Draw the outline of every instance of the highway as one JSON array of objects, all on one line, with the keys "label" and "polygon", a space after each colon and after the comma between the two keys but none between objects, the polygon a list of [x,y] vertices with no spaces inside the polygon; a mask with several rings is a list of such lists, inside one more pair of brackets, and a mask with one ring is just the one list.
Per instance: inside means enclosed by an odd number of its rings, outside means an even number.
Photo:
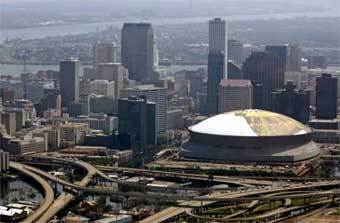
[{"label": "highway", "polygon": [[[75,199],[74,195],[69,193],[63,192],[50,207],[41,217],[39,220],[39,222],[43,223],[47,222],[54,217],[57,213],[65,208],[71,201]],[[74,184],[70,183],[69,186],[72,187],[74,186],[85,187],[92,181],[92,179],[96,174],[96,169],[94,168],[90,165],[84,162],[78,161],[77,160],[77,164],[83,167],[87,170],[87,173],[85,177],[79,182],[75,182]],[[37,172],[38,174],[43,176],[51,180],[56,182],[61,183],[61,180],[43,171],[37,169],[33,167],[30,167],[33,172]],[[65,180],[64,182],[63,180],[63,185],[67,185]]]},{"label": "highway", "polygon": [[[183,208],[177,207],[171,207],[142,220],[141,223],[160,223],[180,215],[184,214],[189,211],[193,211],[187,206],[191,206],[192,208],[209,205],[218,201],[242,201],[265,200],[280,200],[288,198],[299,198],[317,196],[340,196],[340,191],[317,192],[312,194],[293,195],[270,197],[257,197],[257,196],[266,194],[271,193],[276,193],[289,191],[300,190],[306,190],[316,188],[321,188],[327,186],[333,186],[337,187],[340,183],[340,181],[333,181],[332,183],[328,182],[324,182],[316,184],[302,185],[301,184],[285,188],[277,188],[266,190],[253,190],[249,192],[242,192],[220,193],[214,193],[210,195],[203,198],[198,198],[193,201],[182,202],[180,205],[184,206]],[[255,197],[249,197],[254,195]]]},{"label": "highway", "polygon": [[9,166],[13,169],[18,170],[17,171],[30,177],[40,184],[44,191],[44,198],[40,205],[38,209],[37,209],[26,218],[22,223],[33,223],[38,222],[37,219],[44,213],[45,213],[54,201],[54,194],[53,190],[47,181],[38,175],[34,173],[28,169],[29,166],[14,162],[10,162]]},{"label": "highway", "polygon": [[[171,219],[177,216],[185,215],[193,210],[194,208],[206,206],[218,202],[249,202],[263,200],[263,201],[284,200],[295,198],[316,197],[323,197],[340,196],[340,191],[335,190],[333,191],[315,192],[307,194],[296,194],[280,196],[262,196],[267,194],[284,192],[297,191],[329,187],[336,187],[340,184],[339,180],[321,182],[305,184],[292,184],[279,188],[270,187],[264,188],[250,188],[246,191],[238,191],[218,192],[216,191],[209,195],[194,198],[192,197],[186,197],[169,194],[159,194],[131,192],[124,193],[118,192],[110,188],[92,187],[87,187],[88,183],[92,180],[95,175],[113,182],[117,181],[110,178],[100,170],[97,169],[91,165],[81,161],[64,159],[51,157],[40,157],[40,158],[49,160],[54,159],[69,163],[69,164],[81,167],[87,170],[87,175],[81,182],[73,183],[62,180],[36,168],[32,167],[27,167],[28,170],[59,184],[81,191],[90,193],[111,195],[153,198],[160,198],[164,200],[168,199],[174,201],[179,200],[182,207],[171,207],[164,210],[141,221],[143,223],[149,222],[151,223],[162,222],[166,220]],[[63,209],[66,205],[75,198],[72,194],[65,193],[60,195],[56,201],[41,218],[41,222],[45,222],[53,217],[59,210]],[[135,171],[152,174],[173,174],[178,177],[190,175],[190,177],[202,177],[202,175],[178,174],[170,172],[143,170],[127,168],[118,168],[122,171]],[[117,168],[114,168],[100,167],[100,169],[109,171]],[[282,213],[288,209],[286,208],[282,208]],[[206,179],[209,176],[205,175]]]},{"label": "highway", "polygon": [[248,187],[252,185],[273,185],[273,181],[253,179],[240,178],[223,176],[213,176],[211,179],[209,175],[201,174],[194,174],[180,173],[172,172],[160,171],[145,169],[128,168],[118,167],[96,166],[97,169],[102,171],[106,171],[117,172],[122,171],[128,173],[138,174],[146,176],[150,175],[151,176],[162,176],[175,177],[179,178],[195,180],[210,181],[217,183],[231,184],[240,186],[244,186]]}]

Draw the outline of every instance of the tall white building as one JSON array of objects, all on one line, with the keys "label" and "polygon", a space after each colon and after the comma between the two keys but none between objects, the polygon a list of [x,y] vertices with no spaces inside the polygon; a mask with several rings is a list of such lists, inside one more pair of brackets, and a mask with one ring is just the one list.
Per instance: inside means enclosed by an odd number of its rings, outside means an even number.
[{"label": "tall white building", "polygon": [[219,89],[219,97],[218,109],[219,113],[229,112],[232,111],[239,110],[248,109],[252,108],[252,85],[250,80],[240,80],[224,79],[220,82]]},{"label": "tall white building", "polygon": [[224,54],[225,60],[225,66],[224,70],[225,72],[223,76],[227,78],[227,70],[228,70],[227,66],[228,50],[227,51],[228,41],[227,26],[226,21],[221,19],[222,18],[216,18],[214,19],[209,21],[209,53],[219,53],[223,52]]},{"label": "tall white building", "polygon": [[117,49],[118,49],[115,43],[113,42],[97,42],[93,47],[93,65],[94,69],[99,63],[116,63],[117,61]]},{"label": "tall white building", "polygon": [[97,79],[110,81],[114,81],[115,85],[115,93],[114,98],[119,98],[120,96],[120,92],[123,88],[123,83],[124,77],[126,73],[126,68],[120,63],[100,63],[102,64],[98,64],[96,74],[97,72]]},{"label": "tall white building", "polygon": [[115,95],[115,83],[114,81],[102,80],[94,80],[90,82],[90,94],[94,94],[108,96],[114,97]]}]

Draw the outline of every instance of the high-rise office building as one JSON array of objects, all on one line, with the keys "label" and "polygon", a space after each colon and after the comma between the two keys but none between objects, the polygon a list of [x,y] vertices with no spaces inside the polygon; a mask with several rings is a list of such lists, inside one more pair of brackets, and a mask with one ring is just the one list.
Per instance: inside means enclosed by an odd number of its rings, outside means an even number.
[{"label": "high-rise office building", "polygon": [[302,64],[301,60],[302,58],[302,51],[300,47],[296,44],[291,44],[290,47],[290,54],[288,62],[288,71],[295,72],[301,72]]},{"label": "high-rise office building", "polygon": [[124,89],[120,92],[122,92],[122,97],[139,96],[144,96],[146,97],[148,101],[155,102],[156,104],[156,129],[157,133],[159,133],[167,131],[167,113],[168,109],[167,92],[167,88],[163,88],[155,87],[152,85],[136,85],[136,86],[129,88]]},{"label": "high-rise office building", "polygon": [[337,78],[333,78],[331,74],[322,74],[322,76],[317,78],[316,83],[316,118],[319,119],[335,119],[337,116]]},{"label": "high-rise office building", "polygon": [[103,63],[116,63],[117,61],[117,51],[118,49],[115,43],[113,42],[97,42],[93,47],[93,67],[95,68],[98,64]]},{"label": "high-rise office building", "polygon": [[247,109],[251,109],[252,107],[252,93],[253,93],[251,81],[247,80],[240,80],[224,79],[220,82],[219,89],[219,103],[218,105],[219,109],[219,113],[222,113],[231,111]]},{"label": "high-rise office building", "polygon": [[310,116],[310,92],[300,90],[300,91],[295,90],[296,87],[290,80],[286,85],[284,89],[279,89],[273,92],[273,111],[279,113],[283,114],[301,122],[307,124],[309,120]]},{"label": "high-rise office building", "polygon": [[146,97],[131,97],[119,99],[119,109],[118,116],[119,120],[118,125],[119,139],[121,146],[128,148],[134,147],[140,151],[138,152],[144,152],[145,146],[148,145],[156,145],[156,107],[155,103],[149,102],[147,101]]},{"label": "high-rise office building", "polygon": [[4,173],[8,171],[9,169],[9,153],[7,152],[3,152],[5,151],[0,150],[0,173]]},{"label": "high-rise office building", "polygon": [[266,46],[266,51],[273,53],[279,58],[284,65],[285,69],[285,72],[300,72],[301,70],[301,50],[299,46],[295,44],[287,44],[283,45],[272,45]]},{"label": "high-rise office building", "polygon": [[118,99],[120,96],[120,92],[123,88],[123,81],[126,71],[126,69],[122,64],[118,63],[102,63],[97,65],[97,76],[96,74],[97,79],[105,80],[110,81],[114,81],[115,85],[114,87],[115,89],[115,93],[114,98]]},{"label": "high-rise office building", "polygon": [[228,79],[242,79],[243,77],[241,68],[233,62],[232,61],[228,61]]},{"label": "high-rise office building", "polygon": [[216,18],[214,19],[209,21],[209,53],[214,54],[218,54],[223,53],[224,59],[224,64],[223,77],[227,77],[227,71],[228,45],[227,41],[228,37],[227,30],[227,26],[226,21],[221,19],[222,18]]},{"label": "high-rise office building", "polygon": [[[243,63],[244,57],[244,48],[243,43],[239,42],[241,41],[233,40],[228,40],[228,58],[230,61],[231,59],[233,63],[237,65],[241,65]],[[229,76],[229,73],[228,74]]]},{"label": "high-rise office building", "polygon": [[209,114],[217,114],[218,110],[218,88],[220,81],[224,78],[225,62],[225,57],[223,53],[224,52],[215,53],[217,52],[211,52],[209,53],[208,62],[208,73],[207,94],[207,109]]},{"label": "high-rise office building", "polygon": [[289,50],[289,45],[287,44],[285,45],[269,45],[265,47],[266,51],[272,53],[276,55],[283,65],[285,70],[284,69],[285,73],[287,70],[289,58],[290,51]]},{"label": "high-rise office building", "polygon": [[152,80],[154,63],[154,37],[153,30],[151,24],[145,23],[125,23],[122,30],[121,37],[121,54],[122,62],[129,72],[129,78],[140,82]]},{"label": "high-rise office building", "polygon": [[114,97],[115,95],[115,83],[114,81],[100,80],[94,80],[90,82],[90,94],[94,94],[108,96]]},{"label": "high-rise office building", "polygon": [[13,112],[3,112],[1,115],[1,123],[5,126],[6,130],[9,135],[13,135],[16,131],[16,114]]},{"label": "high-rise office building", "polygon": [[[262,98],[261,100],[262,105],[258,104],[258,100],[254,100],[258,109],[262,109],[271,110],[272,102],[272,94],[273,90],[283,88],[284,84],[284,65],[280,59],[274,54],[269,52],[253,52],[246,60],[243,65],[242,70],[244,79],[251,80],[255,90],[256,88],[256,94],[254,94],[258,99]],[[260,86],[262,87],[255,87]]]},{"label": "high-rise office building", "polygon": [[60,87],[60,92],[61,96],[62,104],[63,107],[67,107],[71,102],[77,102],[79,99],[79,83],[80,69],[80,65],[79,60],[73,59],[68,59],[70,60],[65,60],[60,62],[60,71],[59,75]]},{"label": "high-rise office building", "polygon": [[113,115],[117,114],[118,110],[117,101],[118,100],[113,97],[100,95],[95,95],[93,94],[88,96],[88,113],[99,113],[108,114],[113,116]]}]

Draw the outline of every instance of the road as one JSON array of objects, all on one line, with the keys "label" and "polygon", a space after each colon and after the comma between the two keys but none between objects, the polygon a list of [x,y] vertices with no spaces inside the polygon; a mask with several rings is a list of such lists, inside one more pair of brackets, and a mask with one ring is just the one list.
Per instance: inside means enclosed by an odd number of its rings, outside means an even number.
[{"label": "road", "polygon": [[[143,175],[160,176],[165,176],[183,178],[194,180],[200,180],[205,181],[210,180],[209,175],[201,174],[195,174],[179,173],[173,172],[159,171],[146,169],[126,168],[118,167],[96,166],[97,169],[103,171],[115,171],[113,172],[121,171],[129,173],[130,172],[131,173]],[[273,181],[261,180],[251,179],[241,178],[222,176],[213,176],[211,179],[212,182],[219,183],[232,184],[241,186],[262,185],[273,185]]]},{"label": "road", "polygon": [[178,207],[171,207],[142,220],[141,223],[159,223],[165,221],[192,210],[193,209],[188,209],[188,206],[195,207],[206,206],[216,202],[217,201],[241,201],[264,200],[270,200],[292,198],[310,197],[316,195],[323,196],[340,195],[339,191],[333,192],[329,192],[317,193],[301,195],[292,195],[272,197],[250,197],[253,196],[257,196],[272,193],[276,193],[289,191],[300,190],[306,190],[314,188],[322,187],[335,186],[337,187],[340,183],[340,181],[333,181],[332,183],[328,182],[324,182],[315,184],[305,185],[296,185],[291,187],[283,188],[277,188],[266,190],[255,190],[248,192],[221,193],[214,193],[206,197],[200,201],[199,200],[193,201],[182,202],[181,205],[186,206],[182,208]]},{"label": "road", "polygon": [[[69,193],[63,192],[50,207],[44,214],[40,217],[39,222],[43,223],[47,222],[53,218],[57,213],[65,208],[70,202],[76,198],[74,195]],[[79,182],[75,182],[73,185],[71,182],[70,186],[77,185],[75,186],[85,187],[90,183],[92,179],[96,174],[96,170],[93,166],[86,163],[84,162],[78,161],[76,162],[87,170],[87,175]],[[47,178],[51,178],[52,180],[51,176],[43,171],[39,170],[35,168],[31,167],[34,171]]]},{"label": "road", "polygon": [[44,198],[42,202],[40,204],[39,208],[37,209],[25,219],[22,223],[31,223],[38,222],[37,220],[41,215],[47,211],[54,201],[54,192],[53,190],[47,181],[38,175],[34,173],[27,168],[29,166],[14,162],[10,162],[9,166],[14,169],[30,177],[40,184],[42,187],[44,191]]}]

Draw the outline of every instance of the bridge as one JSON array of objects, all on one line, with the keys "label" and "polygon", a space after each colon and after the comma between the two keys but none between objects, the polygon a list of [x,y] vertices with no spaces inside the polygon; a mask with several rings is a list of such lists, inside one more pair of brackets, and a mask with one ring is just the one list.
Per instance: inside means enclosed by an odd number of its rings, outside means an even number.
[{"label": "bridge", "polygon": [[32,223],[37,222],[37,219],[47,211],[54,201],[54,194],[53,190],[49,184],[48,182],[38,175],[31,171],[27,169],[28,166],[18,163],[14,162],[10,162],[9,164],[10,168],[14,169],[19,172],[19,173],[24,174],[30,177],[38,183],[40,184],[44,191],[44,198],[42,202],[40,204],[39,208],[36,210],[25,219],[22,223]]},{"label": "bridge", "polygon": [[[275,187],[258,188],[250,187],[245,191],[230,191],[232,190],[213,191],[209,195],[197,197],[185,196],[179,196],[167,193],[166,194],[145,192],[120,192],[116,191],[112,188],[96,187],[89,187],[88,184],[97,176],[109,181],[122,184],[136,186],[136,183],[129,183],[110,178],[103,171],[126,171],[130,173],[159,176],[168,175],[174,177],[188,177],[192,179],[203,179],[208,180],[209,176],[205,175],[178,173],[139,169],[106,167],[99,166],[98,169],[90,164],[80,161],[61,158],[49,157],[34,157],[37,159],[48,161],[53,161],[65,163],[69,165],[80,167],[86,170],[87,174],[82,181],[73,183],[60,179],[34,167],[26,165],[24,169],[29,172],[59,184],[73,189],[82,193],[112,195],[130,197],[137,197],[161,199],[180,203],[176,206],[173,206],[143,220],[142,223],[149,222],[161,222],[178,217],[178,216],[187,215],[197,208],[205,207],[215,203],[228,202],[244,203],[247,202],[270,202],[278,200],[284,200],[288,202],[290,199],[314,197],[316,198],[337,199],[340,195],[340,191],[336,190],[320,191],[313,192],[312,190],[319,189],[325,189],[340,186],[340,180],[326,181],[317,182],[306,184],[292,184],[287,185],[283,188]],[[66,207],[67,204],[76,198],[77,194],[62,193],[39,219],[39,222],[46,222],[53,217],[56,213]],[[248,179],[222,177],[217,179],[223,181],[230,181],[231,179],[249,183]],[[295,191],[306,191],[311,190],[309,194],[291,194],[279,195],[276,193],[287,193]],[[280,213],[275,213],[278,215],[284,214],[286,209],[282,209]],[[259,184],[260,180],[250,181]],[[175,187],[176,190],[185,188]]]}]

